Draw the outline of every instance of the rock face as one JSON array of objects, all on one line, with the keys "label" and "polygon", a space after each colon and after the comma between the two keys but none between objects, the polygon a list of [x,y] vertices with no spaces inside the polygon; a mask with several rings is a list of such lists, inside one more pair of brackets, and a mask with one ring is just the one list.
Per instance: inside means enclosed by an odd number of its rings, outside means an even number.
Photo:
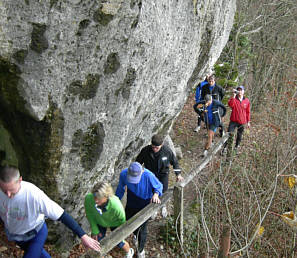
[{"label": "rock face", "polygon": [[0,0],[0,132],[11,144],[0,143],[0,150],[7,160],[14,161],[20,168],[24,178],[35,183],[68,210],[76,218],[84,224],[83,198],[86,192],[99,180],[108,180],[116,184],[121,169],[126,166],[137,154],[141,147],[147,144],[153,134],[158,132],[167,133],[174,119],[181,110],[189,92],[197,81],[201,79],[218,58],[227,40],[232,26],[235,9],[235,0],[125,0],[45,0],[41,1],[25,0]]}]

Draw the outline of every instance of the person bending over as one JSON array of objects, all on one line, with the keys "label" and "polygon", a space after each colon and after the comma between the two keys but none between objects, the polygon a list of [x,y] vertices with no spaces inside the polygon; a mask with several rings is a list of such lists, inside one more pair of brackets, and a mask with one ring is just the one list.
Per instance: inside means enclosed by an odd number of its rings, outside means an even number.
[{"label": "person bending over", "polygon": [[60,206],[46,195],[43,191],[33,184],[29,182],[23,181],[18,168],[5,165],[7,166],[0,167],[0,217],[4,224],[5,230],[8,240],[16,242],[24,252],[24,258],[47,258],[52,257],[44,250],[44,244],[47,238],[48,232],[47,226],[45,220],[47,218],[60,221],[73,231],[81,240],[84,246],[92,249],[96,251],[100,251],[100,246],[98,242],[87,235],[74,219]]},{"label": "person bending over", "polygon": [[[113,231],[119,226],[125,223],[126,219],[125,212],[121,202],[118,197],[114,195],[112,188],[110,184],[105,182],[99,182],[93,187],[92,192],[86,195],[84,205],[87,218],[90,224],[92,237],[93,238],[98,241],[104,238],[108,227]],[[134,254],[134,250],[130,247],[128,242],[122,241],[117,246],[125,251],[127,257],[132,258]]]},{"label": "person bending over", "polygon": [[[127,219],[129,219],[132,217],[150,203],[161,203],[159,198],[162,194],[163,186],[153,173],[146,169],[143,169],[140,163],[136,162],[132,162],[129,167],[125,169],[120,173],[120,177],[116,192],[116,196],[118,196],[121,200],[125,191],[125,187],[127,187],[127,201],[125,210]],[[138,243],[138,250],[137,254],[139,258],[145,258],[145,251],[144,249],[146,241],[147,235],[147,220],[139,228],[134,231],[134,238]]]}]

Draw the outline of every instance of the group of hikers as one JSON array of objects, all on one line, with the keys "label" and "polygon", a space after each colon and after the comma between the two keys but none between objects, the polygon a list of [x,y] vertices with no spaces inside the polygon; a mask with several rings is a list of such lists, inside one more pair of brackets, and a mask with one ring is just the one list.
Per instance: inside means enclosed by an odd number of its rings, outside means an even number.
[{"label": "group of hikers", "polygon": [[[98,182],[85,197],[84,204],[86,216],[91,228],[91,236],[88,236],[75,220],[59,205],[48,197],[43,191],[33,184],[23,180],[17,167],[9,165],[0,166],[0,217],[4,224],[5,232],[9,241],[13,241],[24,250],[24,258],[47,258],[51,257],[48,252],[44,249],[44,244],[47,238],[48,232],[45,220],[47,218],[57,221],[61,221],[64,225],[70,229],[80,238],[83,245],[96,251],[100,252],[100,246],[99,242],[105,235],[108,228],[112,231],[124,223],[150,203],[161,203],[160,196],[168,189],[169,169],[172,164],[176,177],[176,181],[182,181],[181,171],[176,156],[168,146],[163,144],[164,140],[161,135],[157,134],[151,138],[151,144],[143,148],[137,157],[135,162],[130,163],[129,167],[121,171],[115,195],[111,186],[108,182]],[[145,251],[144,249],[147,237],[147,220],[138,229],[133,232],[133,241],[137,251],[137,257],[145,258]],[[125,252],[125,257],[133,257],[134,253],[134,249],[130,247],[129,243],[123,240],[117,246]],[[121,200],[127,188],[127,202],[124,210]],[[167,212],[166,207],[163,207],[161,212],[163,217],[167,217]]]},{"label": "group of hikers", "polygon": [[[215,133],[218,127],[221,138],[224,134],[224,126],[221,118],[225,116],[226,112],[226,107],[222,103],[225,92],[223,88],[216,84],[215,77],[214,75],[208,75],[203,82],[199,83],[196,88],[194,110],[198,115],[197,126],[194,130],[194,132],[198,132],[201,128],[201,123],[203,120],[207,129],[208,139],[204,148],[203,156],[207,156],[209,150],[212,144]],[[233,93],[228,101],[228,106],[232,109],[228,129],[230,136],[228,141],[224,145],[221,153],[224,153],[228,143],[232,144],[233,135],[236,128],[237,128],[237,133],[235,147],[236,152],[241,142],[245,126],[250,127],[250,104],[249,99],[244,96],[244,86],[239,86],[233,90]]]},{"label": "group of hikers", "polygon": [[[142,149],[134,162],[130,163],[129,167],[121,171],[117,188],[115,194],[109,182],[98,182],[85,197],[84,204],[86,216],[91,228],[91,236],[88,236],[75,220],[59,205],[48,197],[43,191],[33,184],[23,180],[17,167],[9,165],[0,166],[0,217],[4,224],[5,232],[9,241],[14,241],[24,252],[24,258],[47,258],[51,257],[44,247],[48,232],[45,219],[49,218],[56,221],[60,221],[80,238],[83,245],[96,251],[100,251],[99,241],[104,237],[108,228],[112,231],[123,224],[150,203],[161,203],[160,196],[168,190],[169,168],[171,164],[176,176],[176,181],[182,181],[181,170],[176,157],[172,150],[165,144],[162,136],[156,133],[151,140],[151,144]],[[226,108],[221,102],[225,93],[223,89],[216,84],[214,75],[210,75],[197,86],[196,90],[194,110],[198,113],[197,127],[194,131],[199,132],[203,120],[208,130],[208,139],[205,145],[204,152],[205,157],[211,145],[215,132],[219,127],[220,136],[224,136],[224,128],[221,119],[226,113]],[[250,126],[250,102],[244,95],[244,86],[238,86],[234,91],[228,102],[228,106],[232,109],[228,131],[231,135],[238,127],[235,147],[238,148],[242,137],[245,125]],[[147,237],[147,220],[138,229],[133,232],[133,241],[137,251],[137,257],[145,257],[145,245]],[[117,245],[125,252],[125,257],[133,257],[134,249],[124,240]],[[127,201],[124,209],[121,200],[127,188]],[[161,212],[163,217],[167,216],[166,205]]]}]

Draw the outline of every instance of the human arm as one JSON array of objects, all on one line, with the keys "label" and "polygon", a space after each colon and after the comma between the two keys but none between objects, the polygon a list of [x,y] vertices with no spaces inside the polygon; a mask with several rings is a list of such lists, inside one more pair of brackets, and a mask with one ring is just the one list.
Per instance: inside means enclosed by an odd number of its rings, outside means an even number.
[{"label": "human arm", "polygon": [[199,83],[196,88],[195,97],[196,104],[200,99],[201,91],[201,83]]},{"label": "human arm", "polygon": [[121,200],[125,192],[125,188],[126,184],[125,182],[125,178],[124,178],[126,175],[125,171],[123,170],[120,175],[119,181],[116,191],[115,195]]},{"label": "human arm", "polygon": [[125,223],[126,221],[126,216],[124,208],[121,202],[117,196],[113,196],[109,199],[110,201],[109,212],[113,214],[110,214],[113,216],[114,220],[117,225],[121,225]]},{"label": "human arm", "polygon": [[[87,194],[85,198],[84,205],[86,216],[91,228],[91,232],[92,236],[97,236],[99,233],[100,232],[97,224],[95,219],[94,208],[95,206],[95,202],[93,194]],[[97,241],[97,237],[93,239],[96,239]]]},{"label": "human arm", "polygon": [[176,178],[176,182],[179,182],[183,180],[183,177],[181,175],[181,170],[179,166],[178,160],[173,152],[171,150],[171,154],[170,163],[173,167],[174,173],[175,171]]},{"label": "human arm", "polygon": [[162,184],[154,174],[152,174],[149,179],[150,180],[150,184],[152,189],[152,191],[154,194],[157,193],[159,197],[160,195],[161,197],[163,190],[163,186]]},{"label": "human arm", "polygon": [[228,101],[228,105],[231,109],[234,108],[236,99],[236,93],[233,92],[233,97],[232,95]]},{"label": "human arm", "polygon": [[220,86],[219,85],[219,89],[220,101],[224,100],[223,99],[225,94],[225,90]]},{"label": "human arm", "polygon": [[86,248],[90,248],[94,250],[99,252],[100,250],[100,244],[94,239],[88,236],[84,231],[78,224],[68,213],[64,211],[62,215],[58,220],[59,221],[60,221],[66,226],[74,232],[77,236],[81,238],[82,243]]},{"label": "human arm", "polygon": [[144,162],[145,151],[146,147],[144,147],[140,152],[136,158],[136,162],[140,163],[142,166]]},{"label": "human arm", "polygon": [[222,108],[223,112],[224,113],[220,116],[223,117],[226,115],[226,109],[225,105],[224,105],[220,102],[218,102],[218,106]]},{"label": "human arm", "polygon": [[246,113],[247,125],[248,128],[250,128],[250,102],[248,102]]}]

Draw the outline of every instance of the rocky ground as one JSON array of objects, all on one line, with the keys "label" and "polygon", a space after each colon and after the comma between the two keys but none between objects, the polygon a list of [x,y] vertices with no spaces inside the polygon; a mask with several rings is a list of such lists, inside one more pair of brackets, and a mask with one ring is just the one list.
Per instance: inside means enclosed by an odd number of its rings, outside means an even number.
[{"label": "rocky ground", "polygon": [[[193,132],[194,127],[196,127],[197,116],[192,107],[194,103],[194,95],[192,94],[189,98],[182,111],[176,120],[171,136],[175,145],[181,147],[183,155],[182,159],[180,161],[184,176],[195,168],[201,158],[204,144],[207,138],[206,130],[204,128],[198,133]],[[161,218],[159,214],[155,220],[150,220],[148,225],[149,233],[146,248],[147,257],[175,257],[168,245],[160,240],[161,235],[160,228],[166,224],[166,219]],[[6,238],[3,231],[3,225],[0,224],[0,257],[22,257],[22,251],[12,243],[7,242]],[[84,248],[80,245],[76,245],[67,256],[70,258],[83,257],[85,252]],[[185,193],[186,205],[190,205],[193,198],[191,188],[191,186],[187,188]],[[53,257],[62,257],[51,245],[46,245],[45,247]],[[116,249],[109,253],[109,257],[123,257],[123,253]],[[170,180],[170,185],[174,185],[174,177],[172,172]],[[169,206],[169,212],[172,212],[172,203]],[[218,135],[216,135],[215,142],[220,139]],[[128,239],[131,244],[132,243],[131,238]]]}]

